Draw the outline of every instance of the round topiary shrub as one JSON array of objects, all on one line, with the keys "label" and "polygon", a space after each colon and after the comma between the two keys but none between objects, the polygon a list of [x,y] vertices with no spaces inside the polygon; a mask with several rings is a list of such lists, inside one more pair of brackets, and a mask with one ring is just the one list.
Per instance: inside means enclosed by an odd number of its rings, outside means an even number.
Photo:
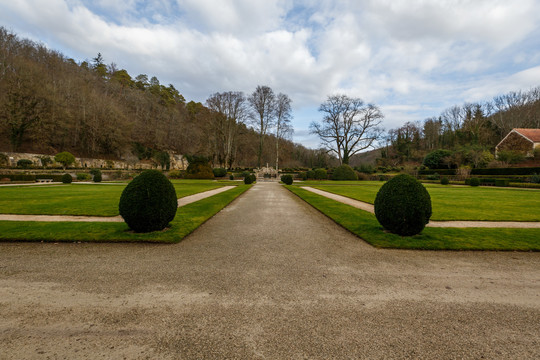
[{"label": "round topiary shrub", "polygon": [[344,164],[334,169],[332,176],[332,180],[358,180],[358,177],[354,169],[353,169],[348,165]]},{"label": "round topiary shrub", "polygon": [[440,179],[440,183],[443,185],[448,185],[449,183],[449,179],[447,177],[443,177]]},{"label": "round topiary shrub", "polygon": [[480,185],[480,179],[478,178],[471,178],[470,181],[470,186],[476,187]]},{"label": "round topiary shrub", "polygon": [[281,176],[281,181],[287,185],[291,185],[293,182],[293,177],[290,175],[285,175]]},{"label": "round topiary shrub", "polygon": [[251,184],[256,181],[256,176],[253,174],[249,174],[245,176],[244,177],[244,184]]},{"label": "round topiary shrub", "polygon": [[119,203],[119,211],[124,220],[130,228],[136,232],[145,232],[158,231],[163,229],[174,219],[178,205],[175,189],[171,182],[159,170],[146,170],[132,180],[123,191]]},{"label": "round topiary shrub", "polygon": [[229,175],[229,180],[234,180],[234,175],[232,174]]},{"label": "round topiary shrub", "polygon": [[376,218],[383,227],[393,233],[405,236],[411,236],[420,233],[429,221],[432,211],[430,195],[422,184],[411,175],[401,174],[393,178],[384,184],[377,194],[374,205]]},{"label": "round topiary shrub", "polygon": [[98,173],[96,173],[93,177],[93,181],[97,183],[102,181],[102,173],[100,172]]},{"label": "round topiary shrub", "polygon": [[72,183],[73,179],[71,175],[67,173],[63,175],[62,174],[62,179],[61,177],[62,183],[67,184],[68,184]]},{"label": "round topiary shrub", "polygon": [[217,177],[225,177],[227,174],[227,170],[223,168],[214,168],[213,171],[214,176]]}]

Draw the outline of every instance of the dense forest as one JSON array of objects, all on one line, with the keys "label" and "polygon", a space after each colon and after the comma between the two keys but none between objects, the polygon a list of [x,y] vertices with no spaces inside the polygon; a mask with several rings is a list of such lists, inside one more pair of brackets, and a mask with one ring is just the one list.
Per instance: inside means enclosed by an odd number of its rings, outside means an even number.
[{"label": "dense forest", "polygon": [[[263,132],[249,121],[249,97],[239,92],[211,93],[205,104],[186,100],[172,84],[165,86],[156,78],[142,74],[132,77],[125,69],[118,69],[114,63],[106,65],[101,54],[88,61],[77,62],[41,44],[20,37],[0,26],[0,151],[27,152],[54,154],[63,151],[69,151],[78,156],[131,160],[150,158],[159,152],[170,151],[180,154],[202,155],[211,159],[214,166],[233,167],[254,167],[258,162],[275,164],[278,148],[280,167],[327,167],[332,159],[322,150],[308,149],[290,140],[291,128]],[[232,100],[236,101],[240,112],[232,114],[217,101]]]},{"label": "dense forest", "polygon": [[[507,94],[494,97],[491,101],[480,103],[466,103],[460,106],[456,105],[444,110],[439,116],[426,119],[422,122],[409,122],[398,128],[388,131],[385,140],[385,145],[381,149],[381,156],[378,160],[379,165],[386,166],[392,166],[401,165],[408,162],[421,162],[426,154],[438,149],[448,149],[446,161],[448,167],[458,167],[464,165],[475,167],[482,167],[487,166],[494,161],[494,148],[513,128],[540,128],[540,86],[526,91],[514,91]],[[515,161],[524,159],[516,154]],[[512,159],[503,159],[511,163]],[[511,157],[511,153],[506,156]]]}]

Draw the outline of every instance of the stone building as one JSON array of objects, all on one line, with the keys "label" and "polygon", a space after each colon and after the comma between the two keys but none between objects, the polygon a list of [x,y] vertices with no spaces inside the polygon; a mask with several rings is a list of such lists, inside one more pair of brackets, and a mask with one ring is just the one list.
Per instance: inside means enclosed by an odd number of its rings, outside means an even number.
[{"label": "stone building", "polygon": [[507,136],[500,141],[496,148],[496,154],[501,151],[514,151],[523,153],[526,156],[530,157],[534,155],[534,149],[540,149],[540,129],[530,129],[516,128],[511,130]]}]

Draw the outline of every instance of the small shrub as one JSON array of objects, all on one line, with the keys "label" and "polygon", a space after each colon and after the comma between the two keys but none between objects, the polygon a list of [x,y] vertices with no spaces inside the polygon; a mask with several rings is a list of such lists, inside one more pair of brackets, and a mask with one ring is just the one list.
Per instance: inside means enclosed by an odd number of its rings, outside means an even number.
[{"label": "small shrub", "polygon": [[443,177],[440,179],[440,183],[443,185],[448,185],[449,183],[449,179],[447,177]]},{"label": "small shrub", "polygon": [[307,179],[315,179],[315,171],[311,170],[310,170],[306,172],[306,175]]},{"label": "small shrub", "polygon": [[456,173],[458,180],[465,180],[469,178],[472,170],[469,166],[460,166],[456,171]]},{"label": "small shrub", "polygon": [[9,158],[6,154],[0,153],[0,166],[8,166],[9,164]]},{"label": "small shrub", "polygon": [[122,193],[119,204],[119,211],[124,220],[130,228],[136,232],[149,232],[162,230],[174,219],[178,206],[175,188],[169,180],[159,170],[146,170],[130,182],[126,187]]},{"label": "small shrub", "polygon": [[443,149],[439,149],[431,152],[426,155],[423,160],[423,165],[431,169],[438,169],[448,167],[448,158],[452,155],[452,151]]},{"label": "small shrub", "polygon": [[232,174],[229,175],[229,180],[234,180],[234,175]]},{"label": "small shrub", "polygon": [[17,167],[24,168],[31,168],[29,167],[33,166],[33,162],[31,160],[27,159],[21,159],[17,161]]},{"label": "small shrub", "polygon": [[213,171],[214,176],[217,177],[225,177],[227,174],[227,170],[223,168],[214,168]]},{"label": "small shrub", "polygon": [[63,175],[62,176],[62,183],[67,184],[68,184],[72,183],[73,179],[71,175],[67,173]]},{"label": "small shrub", "polygon": [[102,175],[100,174],[102,174],[100,169],[95,168],[93,169],[92,169],[88,172],[93,176],[94,176],[98,174]]},{"label": "small shrub", "polygon": [[358,180],[370,180],[370,175],[366,174],[367,173],[359,172],[357,171]]},{"label": "small shrub", "polygon": [[255,175],[251,174],[248,174],[248,175],[244,177],[244,184],[251,184],[256,181],[256,179]]},{"label": "small shrub", "polygon": [[355,171],[348,165],[344,164],[334,169],[332,176],[332,180],[358,180],[358,177]]},{"label": "small shrub", "polygon": [[174,179],[181,179],[183,176],[181,172],[182,171],[176,170],[170,170],[168,174],[169,178]]},{"label": "small shrub", "polygon": [[102,176],[101,172],[98,173],[93,176],[93,181],[97,183],[101,182],[102,180]]},{"label": "small shrub", "polygon": [[54,160],[62,165],[64,169],[69,166],[75,162],[75,158],[72,153],[66,152],[62,152],[55,155]]},{"label": "small shrub", "polygon": [[250,172],[246,171],[244,171],[239,175],[244,178],[245,178],[249,176],[250,176]]},{"label": "small shrub", "polygon": [[373,165],[369,164],[360,164],[356,169],[358,172],[368,174],[373,174],[376,170]]},{"label": "small shrub", "polygon": [[519,151],[504,150],[497,153],[497,159],[502,162],[504,163],[515,164],[521,162],[525,159],[525,154]]},{"label": "small shrub", "polygon": [[429,221],[432,211],[430,195],[422,184],[411,175],[401,174],[393,178],[383,185],[377,194],[374,205],[376,218],[383,227],[391,232],[404,236],[411,236],[420,233]]},{"label": "small shrub", "polygon": [[76,176],[77,180],[80,181],[84,181],[89,180],[91,179],[91,175],[88,173],[77,173]]},{"label": "small shrub", "polygon": [[534,173],[529,179],[529,182],[534,183],[540,184],[540,174],[538,174]]},{"label": "small shrub", "polygon": [[48,165],[53,163],[53,160],[48,156],[41,156],[39,157],[42,167],[47,167]]},{"label": "small shrub", "polygon": [[469,179],[469,183],[471,187],[472,186],[475,187],[480,186],[481,181],[480,180],[479,178],[473,178]]},{"label": "small shrub", "polygon": [[314,171],[314,178],[318,180],[325,180],[328,178],[326,169],[319,168],[315,170]]},{"label": "small shrub", "polygon": [[290,175],[285,175],[281,176],[281,181],[287,185],[291,185],[293,182],[293,177]]}]

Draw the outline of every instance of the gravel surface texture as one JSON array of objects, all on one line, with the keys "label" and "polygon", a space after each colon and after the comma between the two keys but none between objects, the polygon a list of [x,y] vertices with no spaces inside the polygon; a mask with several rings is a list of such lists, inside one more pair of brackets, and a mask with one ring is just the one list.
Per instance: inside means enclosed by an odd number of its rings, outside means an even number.
[{"label": "gravel surface texture", "polygon": [[276,183],[259,183],[177,245],[140,244],[86,244],[0,243],[0,359],[316,359],[350,358],[371,359],[540,359],[540,253],[411,251],[374,249],[340,227]]}]

